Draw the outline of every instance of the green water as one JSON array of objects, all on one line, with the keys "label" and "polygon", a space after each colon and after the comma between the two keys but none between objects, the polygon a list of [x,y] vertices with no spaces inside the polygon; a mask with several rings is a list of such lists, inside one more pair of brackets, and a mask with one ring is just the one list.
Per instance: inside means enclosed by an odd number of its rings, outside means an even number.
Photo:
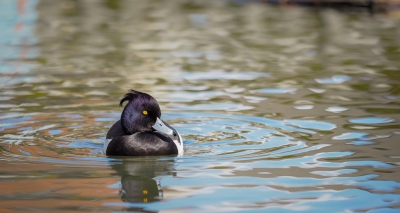
[{"label": "green water", "polygon": [[[274,6],[257,2],[242,4],[238,1],[99,1],[31,1],[0,1],[0,132],[0,212],[296,212],[399,212],[400,205],[400,21],[383,15],[371,16],[365,12],[345,13],[333,10]],[[156,157],[106,158],[101,151],[107,131],[120,115],[119,100],[129,89],[134,89],[148,93],[157,99],[162,109],[162,118],[177,129],[184,139],[185,153],[183,157],[166,156]]]}]

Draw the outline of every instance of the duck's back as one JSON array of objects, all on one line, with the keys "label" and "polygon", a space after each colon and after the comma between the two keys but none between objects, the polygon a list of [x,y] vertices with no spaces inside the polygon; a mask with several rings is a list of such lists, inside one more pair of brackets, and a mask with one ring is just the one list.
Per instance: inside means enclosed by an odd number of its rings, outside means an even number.
[{"label": "duck's back", "polygon": [[122,129],[120,121],[117,121],[111,128],[107,134],[107,139],[108,143],[104,149],[106,155],[117,156],[134,156],[165,155],[178,154],[177,148],[171,138],[156,131],[150,132],[140,132],[129,135],[125,134]]},{"label": "duck's back", "polygon": [[115,137],[120,136],[126,135],[126,132],[125,134],[122,128],[121,122],[119,119],[117,122],[113,124],[113,125],[108,132],[106,136],[106,139],[111,139]]}]

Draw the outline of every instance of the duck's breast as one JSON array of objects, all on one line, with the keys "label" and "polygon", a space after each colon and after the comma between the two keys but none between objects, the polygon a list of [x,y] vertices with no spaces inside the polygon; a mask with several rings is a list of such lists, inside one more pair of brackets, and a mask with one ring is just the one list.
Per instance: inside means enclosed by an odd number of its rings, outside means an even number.
[{"label": "duck's breast", "polygon": [[178,150],[175,144],[172,139],[160,133],[156,132],[141,132],[130,135],[126,135],[118,136],[113,138],[108,142],[108,146],[104,148],[106,155],[123,156],[146,156],[165,155],[178,154]]}]

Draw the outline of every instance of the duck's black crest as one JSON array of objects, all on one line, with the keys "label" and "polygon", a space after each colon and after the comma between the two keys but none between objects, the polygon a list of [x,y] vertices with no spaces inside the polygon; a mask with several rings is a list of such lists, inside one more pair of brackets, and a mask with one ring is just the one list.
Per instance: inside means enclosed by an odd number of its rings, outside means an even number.
[{"label": "duck's black crest", "polygon": [[141,92],[134,90],[130,90],[129,92],[124,95],[120,102],[120,106],[122,107],[122,106],[125,101],[131,102],[134,100],[136,105],[141,105],[149,110],[153,111],[151,112],[156,112],[155,116],[160,117],[161,117],[161,112],[157,101],[150,95],[146,93]]},{"label": "duck's black crest", "polygon": [[125,94],[123,98],[120,100],[120,104],[121,108],[122,106],[125,101],[129,101],[129,102],[141,96],[146,95],[150,96],[150,95],[140,92],[133,90],[129,90],[129,92]]}]

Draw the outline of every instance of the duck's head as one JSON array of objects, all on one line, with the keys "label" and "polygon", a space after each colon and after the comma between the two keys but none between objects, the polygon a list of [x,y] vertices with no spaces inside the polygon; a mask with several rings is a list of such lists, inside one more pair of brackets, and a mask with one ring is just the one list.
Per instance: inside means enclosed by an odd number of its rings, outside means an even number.
[{"label": "duck's head", "polygon": [[170,138],[179,143],[182,144],[182,140],[180,136],[176,131],[176,130],[160,119],[161,117],[161,111],[158,102],[151,96],[145,93],[133,90],[130,90],[130,92],[124,95],[120,102],[120,107],[126,101],[128,101],[121,115],[121,123],[123,131],[127,134],[132,134],[138,132],[147,132],[156,130],[160,132],[169,136]]},{"label": "duck's head", "polygon": [[121,122],[123,131],[127,134],[132,134],[136,132],[142,132],[153,131],[152,127],[157,121],[157,119],[161,117],[161,111],[157,101],[151,96],[145,93],[139,92],[132,89],[130,92],[124,95],[120,102],[120,107],[126,101],[128,101],[121,115]]}]

